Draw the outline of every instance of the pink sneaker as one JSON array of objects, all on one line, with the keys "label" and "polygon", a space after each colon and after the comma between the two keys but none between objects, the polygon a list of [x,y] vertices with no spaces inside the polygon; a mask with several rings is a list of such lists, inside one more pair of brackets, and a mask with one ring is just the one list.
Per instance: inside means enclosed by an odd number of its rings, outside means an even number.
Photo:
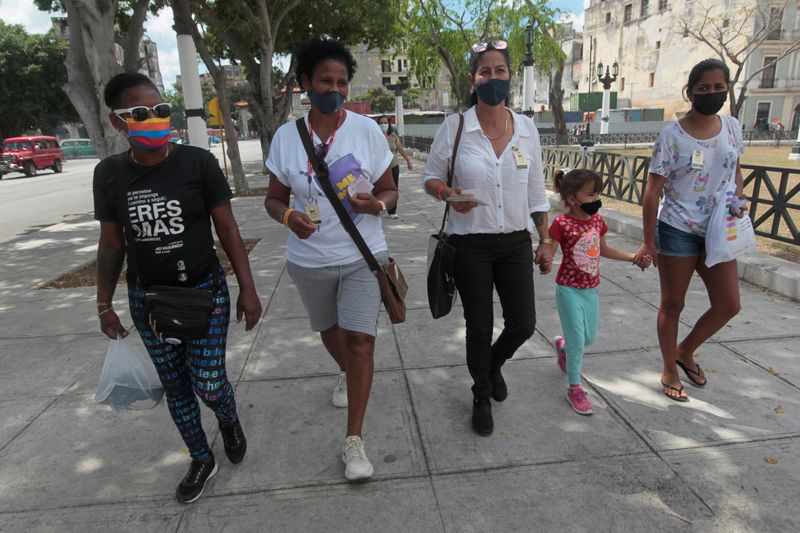
[{"label": "pink sneaker", "polygon": [[566,360],[567,354],[566,347],[566,343],[565,339],[561,336],[555,336],[552,340],[552,342],[556,352],[558,365],[562,372],[567,373],[567,365]]},{"label": "pink sneaker", "polygon": [[593,408],[587,397],[587,394],[579,384],[577,387],[568,387],[567,399],[575,412],[582,415],[593,415]]}]

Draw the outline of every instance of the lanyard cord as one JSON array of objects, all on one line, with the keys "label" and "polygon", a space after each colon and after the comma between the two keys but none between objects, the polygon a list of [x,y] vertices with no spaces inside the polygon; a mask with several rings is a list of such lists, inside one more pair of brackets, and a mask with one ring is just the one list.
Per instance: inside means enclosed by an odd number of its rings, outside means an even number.
[{"label": "lanyard cord", "polygon": [[[329,138],[327,144],[320,139],[322,145],[326,146],[326,153],[320,158],[324,161],[328,151],[334,142],[336,134],[340,125],[341,120],[344,113],[344,109],[341,109],[337,115],[336,125]],[[309,117],[308,123],[309,135],[313,145],[314,134],[313,127],[310,121],[310,115]],[[308,179],[310,185],[311,183],[311,176],[313,169],[310,159],[307,160],[308,168]]]}]

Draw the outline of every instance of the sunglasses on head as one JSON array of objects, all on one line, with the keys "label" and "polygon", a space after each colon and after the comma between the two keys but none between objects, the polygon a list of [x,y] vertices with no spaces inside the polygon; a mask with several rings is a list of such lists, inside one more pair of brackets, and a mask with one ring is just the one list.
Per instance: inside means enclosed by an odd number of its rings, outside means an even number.
[{"label": "sunglasses on head", "polygon": [[481,53],[485,51],[490,48],[497,50],[503,50],[507,49],[508,45],[507,41],[501,40],[495,40],[497,41],[484,42],[473,44],[470,49],[472,53],[476,54]]},{"label": "sunglasses on head", "polygon": [[116,115],[123,119],[124,119],[123,114],[129,114],[132,119],[138,122],[147,120],[152,112],[153,117],[160,118],[166,118],[170,116],[171,112],[171,104],[167,103],[159,103],[152,107],[144,106],[136,106],[129,108],[121,109],[117,109],[113,111]]}]

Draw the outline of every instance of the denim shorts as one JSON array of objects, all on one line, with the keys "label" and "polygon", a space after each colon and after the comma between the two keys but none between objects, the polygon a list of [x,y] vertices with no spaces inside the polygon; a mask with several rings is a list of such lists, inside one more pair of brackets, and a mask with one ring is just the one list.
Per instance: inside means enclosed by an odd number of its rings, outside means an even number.
[{"label": "denim shorts", "polygon": [[[287,261],[287,270],[299,293],[302,302],[308,314],[312,331],[319,332],[324,331],[337,324],[343,329],[367,334],[373,336],[377,336],[377,325],[381,302],[380,288],[377,279],[363,258],[351,264],[329,267],[308,268]],[[383,251],[374,254],[379,264],[384,265],[389,261],[388,252]]]},{"label": "denim shorts", "polygon": [[655,235],[655,242],[658,253],[665,256],[686,257],[701,257],[706,255],[705,248],[705,241],[704,237],[680,230],[668,224],[658,220]]}]

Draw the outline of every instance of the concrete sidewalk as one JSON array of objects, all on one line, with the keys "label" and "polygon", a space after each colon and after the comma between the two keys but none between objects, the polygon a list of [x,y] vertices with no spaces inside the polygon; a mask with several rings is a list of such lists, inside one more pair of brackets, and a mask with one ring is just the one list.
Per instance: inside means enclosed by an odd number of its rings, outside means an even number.
[{"label": "concrete sidewalk", "polygon": [[[249,442],[248,458],[236,467],[226,461],[212,413],[204,409],[206,428],[221,469],[199,502],[185,507],[174,502],[174,488],[187,469],[189,458],[166,409],[116,414],[92,402],[107,345],[95,318],[94,289],[38,290],[37,286],[93,259],[99,226],[88,216],[37,231],[0,246],[0,488],[0,531],[379,531],[383,532],[592,531],[800,531],[797,499],[800,489],[800,343],[798,303],[743,282],[743,311],[699,352],[710,383],[703,389],[687,387],[692,401],[681,405],[662,396],[659,381],[661,360],[654,326],[659,296],[657,272],[610,261],[603,262],[601,333],[584,360],[584,378],[597,412],[590,418],[573,413],[564,399],[566,383],[547,340],[561,332],[554,304],[554,276],[536,276],[537,333],[505,367],[510,399],[494,406],[495,434],[478,438],[470,428],[471,396],[464,358],[464,328],[460,308],[434,322],[427,308],[425,285],[426,239],[440,220],[442,206],[421,192],[417,173],[402,173],[399,220],[384,220],[388,242],[410,285],[407,323],[395,327],[382,315],[377,344],[375,382],[366,421],[365,442],[376,472],[372,482],[347,485],[340,457],[346,414],[329,403],[337,369],[309,327],[302,305],[284,267],[285,229],[265,216],[262,198],[238,198],[232,202],[244,237],[263,239],[249,256],[265,312],[255,331],[245,333],[242,325],[231,325],[227,365]],[[694,279],[688,294],[682,333],[704,312],[708,301],[699,279]],[[609,235],[613,244],[634,251],[636,242],[620,234]],[[116,308],[125,309],[124,291],[117,291]],[[228,278],[235,298],[236,278]],[[497,332],[503,323],[497,306]]]}]

